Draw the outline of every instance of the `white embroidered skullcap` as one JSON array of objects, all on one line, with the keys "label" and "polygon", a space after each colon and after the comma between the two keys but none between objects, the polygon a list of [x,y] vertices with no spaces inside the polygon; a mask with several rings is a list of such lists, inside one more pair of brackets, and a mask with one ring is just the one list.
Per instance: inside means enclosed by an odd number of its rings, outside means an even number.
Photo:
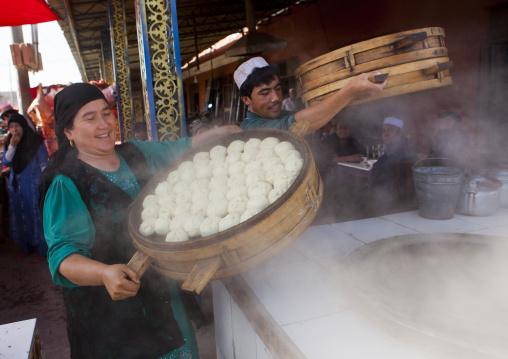
[{"label": "white embroidered skullcap", "polygon": [[255,57],[243,63],[243,64],[238,67],[234,73],[234,79],[239,89],[249,75],[253,72],[255,68],[260,68],[265,67],[270,65],[261,57]]},{"label": "white embroidered skullcap", "polygon": [[383,124],[388,124],[393,125],[401,129],[403,128],[403,121],[397,118],[393,117],[388,117],[384,119]]}]

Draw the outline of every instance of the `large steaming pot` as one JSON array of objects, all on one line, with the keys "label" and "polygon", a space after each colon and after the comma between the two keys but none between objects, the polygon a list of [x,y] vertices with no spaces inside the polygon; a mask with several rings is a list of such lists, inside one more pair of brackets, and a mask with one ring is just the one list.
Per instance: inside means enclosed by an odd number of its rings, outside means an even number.
[{"label": "large steaming pot", "polygon": [[502,185],[502,182],[494,178],[480,175],[467,175],[464,179],[461,187],[457,203],[456,213],[472,216],[488,216],[494,214],[499,209],[500,203],[500,189]]},{"label": "large steaming pot", "polygon": [[[321,204],[323,193],[323,186],[309,147],[303,138],[291,132],[272,129],[262,129],[239,132],[225,137],[219,141],[186,154],[157,174],[141,192],[130,208],[128,229],[138,250],[128,264],[141,275],[149,267],[169,278],[184,281],[182,288],[189,291],[200,292],[209,280],[222,278],[240,273],[253,267],[268,259],[283,249],[299,236],[313,220]],[[201,237],[184,242],[169,243],[161,236],[144,237],[138,230],[141,222],[142,202],[146,196],[153,193],[157,184],[165,180],[170,172],[176,169],[181,162],[191,160],[197,152],[208,151],[216,145],[228,146],[234,140],[247,140],[253,137],[263,139],[267,137],[274,137],[291,142],[302,155],[304,162],[301,172],[287,192],[267,208],[248,220],[236,226],[208,237]]]},{"label": "large steaming pot", "polygon": [[389,74],[387,84],[384,90],[367,99],[359,100],[351,104],[356,104],[367,101],[451,85],[453,81],[448,70],[454,65],[449,60],[447,50],[444,43],[444,29],[436,27],[406,31],[384,36],[347,46],[318,57],[300,66],[296,71],[302,87],[302,98],[307,106],[311,106],[344,87],[352,76],[367,72],[375,71]]}]

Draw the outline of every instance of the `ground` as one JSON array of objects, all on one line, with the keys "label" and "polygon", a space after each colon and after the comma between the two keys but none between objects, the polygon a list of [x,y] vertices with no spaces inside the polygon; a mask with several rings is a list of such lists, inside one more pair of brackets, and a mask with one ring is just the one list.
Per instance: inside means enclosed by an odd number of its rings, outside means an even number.
[{"label": "ground", "polygon": [[[63,304],[62,291],[61,287],[54,284],[51,279],[47,262],[31,263],[35,255],[18,260],[14,259],[19,248],[4,237],[0,242],[0,325],[29,319],[37,318],[37,326],[40,336],[42,351],[47,359],[70,359],[70,354],[65,325],[65,310]],[[202,314],[196,315],[195,309],[192,317],[196,332],[201,359],[211,359],[216,358],[216,352],[213,323],[213,314],[211,294],[209,286],[201,293]],[[197,306],[190,305],[191,310]]]}]

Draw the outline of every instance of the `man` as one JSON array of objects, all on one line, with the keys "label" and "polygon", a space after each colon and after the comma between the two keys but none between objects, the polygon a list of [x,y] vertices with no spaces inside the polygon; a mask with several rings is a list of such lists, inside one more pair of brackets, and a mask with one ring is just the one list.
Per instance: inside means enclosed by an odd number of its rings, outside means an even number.
[{"label": "man", "polygon": [[11,105],[6,105],[8,106],[4,106],[1,110],[0,108],[1,115],[0,116],[5,124],[6,122],[7,124],[8,119],[11,114],[18,113],[18,111],[14,109],[13,109]]},{"label": "man", "polygon": [[289,97],[283,100],[282,105],[282,110],[288,111],[292,111],[293,112],[299,110],[303,107],[300,100],[296,97],[296,89],[290,87],[289,92]]},{"label": "man", "polygon": [[361,74],[351,79],[341,90],[334,93],[316,105],[302,110],[294,114],[282,109],[282,89],[276,67],[270,65],[261,57],[255,57],[243,63],[234,73],[234,79],[239,89],[242,100],[249,109],[246,117],[240,126],[244,130],[259,128],[275,128],[287,130],[296,122],[305,121],[309,124],[306,134],[310,134],[322,127],[335,115],[355,99],[368,97],[382,90],[386,84],[386,81],[381,84],[375,84],[367,79],[376,73]]},{"label": "man", "polygon": [[399,205],[408,204],[413,200],[412,196],[413,192],[411,189],[413,185],[410,170],[411,165],[416,159],[416,152],[407,139],[403,136],[403,121],[394,117],[388,117],[383,120],[382,135],[384,153],[374,165],[369,175],[369,183],[370,203],[374,215],[380,215],[388,213],[394,209]]}]

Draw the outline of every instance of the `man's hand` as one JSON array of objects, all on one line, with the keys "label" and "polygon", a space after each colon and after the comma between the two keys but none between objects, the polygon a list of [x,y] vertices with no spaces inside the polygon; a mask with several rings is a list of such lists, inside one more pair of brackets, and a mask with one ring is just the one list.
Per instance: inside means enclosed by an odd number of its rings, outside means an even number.
[{"label": "man's hand", "polygon": [[104,267],[101,274],[101,278],[108,292],[113,300],[121,300],[126,298],[135,296],[140,286],[140,281],[136,272],[125,264],[117,264]]},{"label": "man's hand", "polygon": [[386,86],[387,80],[383,82],[378,84],[371,82],[368,78],[373,76],[377,74],[377,72],[372,72],[370,73],[365,73],[358,75],[349,81],[340,91],[348,92],[349,95],[354,99],[358,99],[368,97],[373,95],[382,90]]}]

